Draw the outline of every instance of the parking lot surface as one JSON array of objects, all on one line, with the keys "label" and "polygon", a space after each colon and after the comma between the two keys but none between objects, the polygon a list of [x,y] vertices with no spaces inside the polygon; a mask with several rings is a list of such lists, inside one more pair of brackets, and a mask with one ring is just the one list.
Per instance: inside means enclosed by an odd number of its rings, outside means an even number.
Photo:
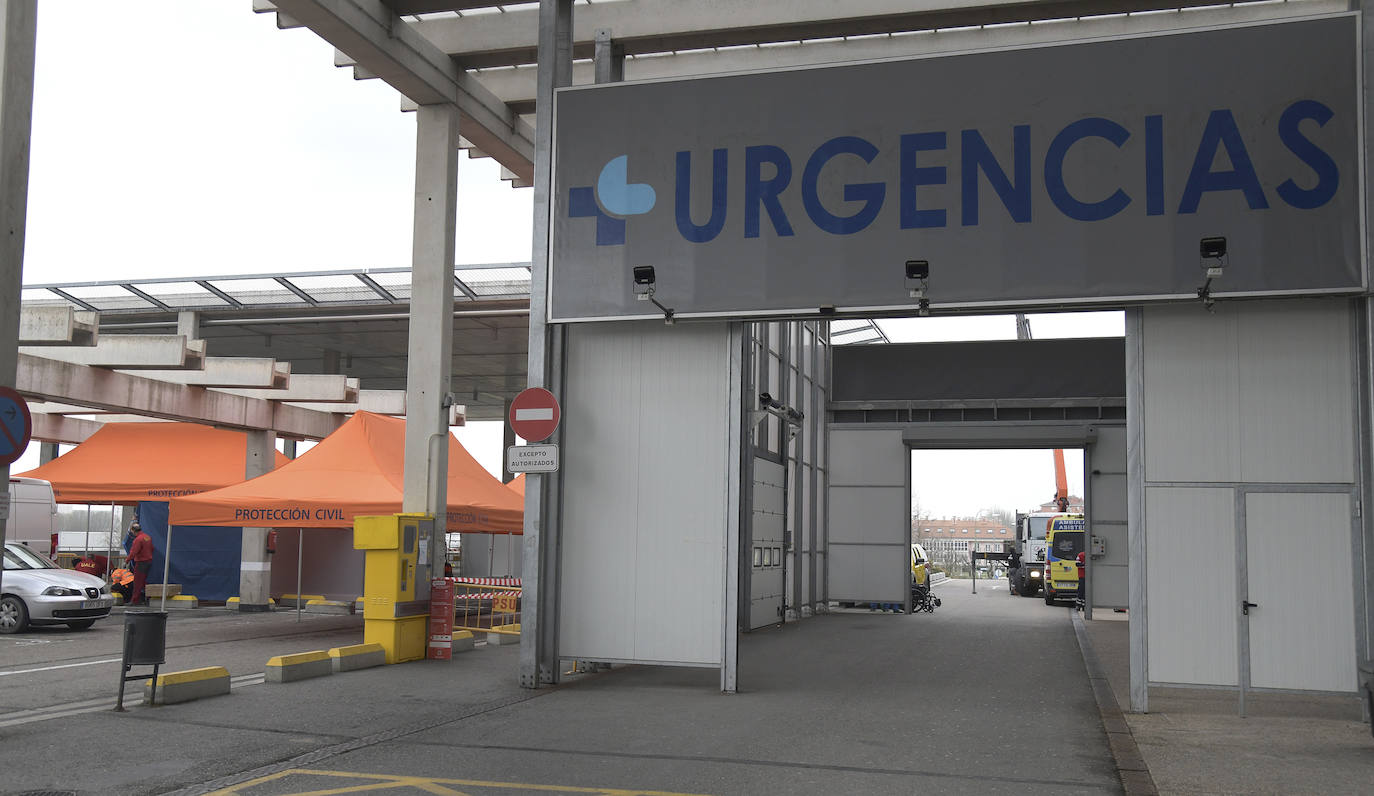
[{"label": "parking lot surface", "polygon": [[[1121,793],[1122,777],[1097,703],[1070,609],[1007,596],[1004,584],[949,581],[936,587],[945,604],[933,614],[904,615],[846,609],[742,638],[739,694],[720,695],[716,670],[630,667],[571,677],[561,686],[530,691],[517,687],[518,646],[481,645],[449,662],[423,661],[282,684],[263,682],[264,664],[272,656],[360,642],[363,622],[355,616],[239,614],[209,607],[170,615],[167,671],[221,664],[234,676],[230,695],[169,706],[145,707],[138,683],[130,683],[128,713],[111,712],[118,684],[121,620],[118,615],[83,633],[56,628],[0,638],[0,794],[240,794],[247,796],[351,792],[504,794]],[[1124,716],[1149,777],[1126,777],[1134,793],[1153,783],[1161,793],[1361,793],[1374,778],[1374,741],[1353,697],[1250,695],[1250,719],[1236,716],[1234,693],[1152,689],[1152,714]],[[1127,621],[1110,613],[1081,632],[1117,700],[1125,702]]]},{"label": "parking lot surface", "polygon": [[[845,611],[745,636],[741,645],[740,694],[720,695],[716,670],[627,667],[571,679],[562,687],[523,691],[516,684],[517,646],[481,646],[448,662],[424,661],[278,685],[254,679],[269,656],[360,641],[360,618],[236,614],[173,616],[168,626],[169,670],[223,664],[241,681],[230,695],[170,706],[136,707],[123,715],[99,708],[46,719],[42,712],[85,699],[109,702],[117,683],[118,617],[87,633],[41,632],[24,644],[7,639],[0,677],[0,746],[8,753],[3,792],[284,794],[329,790],[449,793],[547,792],[764,794],[827,793],[1111,793],[1121,789],[1067,611],[986,588],[968,595],[965,581],[939,587],[945,604],[932,615]],[[103,764],[72,766],[71,749]]]}]

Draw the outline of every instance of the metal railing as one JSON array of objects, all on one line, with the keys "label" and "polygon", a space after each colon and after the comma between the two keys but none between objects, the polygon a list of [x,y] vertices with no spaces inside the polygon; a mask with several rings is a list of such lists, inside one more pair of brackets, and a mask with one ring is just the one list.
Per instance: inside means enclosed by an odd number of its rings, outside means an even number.
[{"label": "metal railing", "polygon": [[454,630],[512,635],[519,635],[522,590],[520,579],[507,577],[467,578],[450,578],[454,585],[455,622]]}]

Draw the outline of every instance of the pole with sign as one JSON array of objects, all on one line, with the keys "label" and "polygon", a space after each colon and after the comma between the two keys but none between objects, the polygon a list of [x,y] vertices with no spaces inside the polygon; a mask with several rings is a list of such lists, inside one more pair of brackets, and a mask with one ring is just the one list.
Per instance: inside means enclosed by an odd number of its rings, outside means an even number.
[{"label": "pole with sign", "polygon": [[0,385],[0,465],[8,466],[21,457],[29,444],[32,432],[32,418],[26,402],[15,390]]},{"label": "pole with sign", "polygon": [[530,443],[524,446],[509,446],[506,452],[506,470],[512,473],[541,473],[554,472],[559,469],[558,445],[552,444],[538,444],[549,438],[557,428],[561,417],[560,406],[555,396],[544,388],[530,388],[523,391],[512,401],[509,416],[509,423],[515,434]]}]

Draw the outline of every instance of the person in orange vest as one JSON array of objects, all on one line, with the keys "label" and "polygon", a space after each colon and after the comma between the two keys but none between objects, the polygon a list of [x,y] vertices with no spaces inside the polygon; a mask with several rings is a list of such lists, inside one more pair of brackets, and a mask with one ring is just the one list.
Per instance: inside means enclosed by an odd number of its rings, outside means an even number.
[{"label": "person in orange vest", "polygon": [[145,589],[149,572],[152,566],[153,548],[151,537],[141,529],[140,525],[136,519],[131,526],[130,531],[135,535],[129,551],[128,559],[134,578],[130,605],[146,605],[148,601]]}]

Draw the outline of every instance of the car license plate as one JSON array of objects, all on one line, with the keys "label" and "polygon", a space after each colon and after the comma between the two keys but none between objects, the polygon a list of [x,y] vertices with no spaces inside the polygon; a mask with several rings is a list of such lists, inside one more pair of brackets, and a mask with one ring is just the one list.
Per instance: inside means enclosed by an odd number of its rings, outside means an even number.
[{"label": "car license plate", "polygon": [[82,606],[83,609],[95,609],[112,607],[113,603],[113,598],[102,598],[100,599],[83,601]]}]

